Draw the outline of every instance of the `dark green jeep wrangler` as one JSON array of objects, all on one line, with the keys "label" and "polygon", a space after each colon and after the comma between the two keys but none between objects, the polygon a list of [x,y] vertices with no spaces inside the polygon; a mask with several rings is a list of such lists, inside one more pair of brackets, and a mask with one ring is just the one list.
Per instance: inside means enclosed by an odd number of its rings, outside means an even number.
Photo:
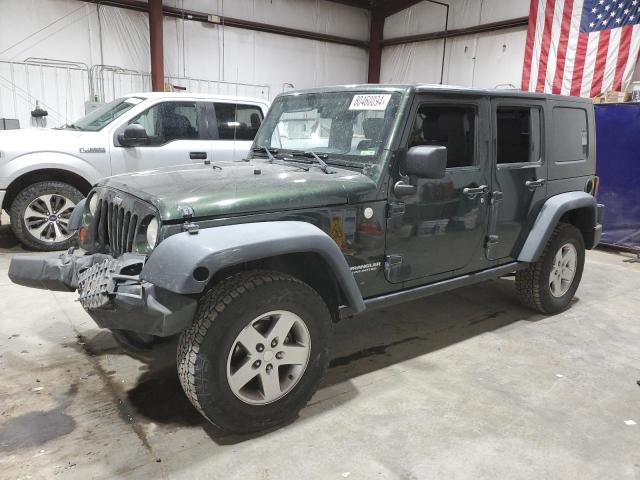
[{"label": "dark green jeep wrangler", "polygon": [[251,155],[247,160],[206,162],[112,177],[101,181],[75,211],[71,222],[85,255],[70,252],[55,258],[15,257],[8,276],[17,284],[55,290],[78,290],[81,304],[97,324],[131,341],[151,343],[155,338],[180,335],[177,357],[178,374],[188,398],[205,417],[223,429],[244,433],[274,426],[294,417],[312,395],[327,368],[332,322],[368,311],[515,272],[517,292],[524,304],[546,314],[567,308],[580,282],[586,252],[600,241],[602,206],[595,203],[595,138],[592,103],[588,100],[508,91],[489,91],[429,86],[354,85],[285,93],[276,98],[255,139]]}]

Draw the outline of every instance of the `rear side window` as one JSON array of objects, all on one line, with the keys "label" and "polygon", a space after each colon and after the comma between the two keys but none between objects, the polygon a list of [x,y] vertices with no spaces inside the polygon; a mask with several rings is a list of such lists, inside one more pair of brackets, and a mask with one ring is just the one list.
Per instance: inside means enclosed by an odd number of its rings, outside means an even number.
[{"label": "rear side window", "polygon": [[536,107],[509,107],[499,107],[496,112],[496,118],[497,164],[505,164],[531,162],[536,162],[540,160],[540,133],[541,129],[540,120],[540,110]]},{"label": "rear side window", "polygon": [[430,145],[443,146],[447,148],[447,168],[456,168],[467,167],[475,165],[475,130],[476,108],[470,105],[443,105],[423,104],[418,109],[409,143],[409,147],[421,145]]},{"label": "rear side window", "polygon": [[584,109],[565,107],[555,107],[553,110],[553,128],[552,157],[556,163],[583,161],[587,159],[589,144],[587,113]]},{"label": "rear side window", "polygon": [[218,130],[218,135],[220,140],[245,140],[252,141],[257,133],[263,118],[262,110],[258,106],[245,104],[223,103],[216,103],[215,108]]}]

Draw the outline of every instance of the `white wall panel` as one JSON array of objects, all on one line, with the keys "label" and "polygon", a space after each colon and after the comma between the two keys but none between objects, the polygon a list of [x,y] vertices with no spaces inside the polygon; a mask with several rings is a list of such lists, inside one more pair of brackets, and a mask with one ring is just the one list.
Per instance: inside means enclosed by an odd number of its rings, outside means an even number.
[{"label": "white wall panel", "polygon": [[[526,34],[526,30],[521,28],[496,32],[458,37],[448,40],[445,59],[444,83],[454,85],[484,88],[492,88],[499,84],[512,84],[518,87],[520,80]],[[439,83],[442,58],[442,39],[432,41],[387,47],[383,50],[382,81],[429,83]]]},{"label": "white wall panel", "polygon": [[442,60],[442,40],[409,44],[387,47],[383,49],[381,74],[381,82],[386,83],[440,83],[440,71]]},{"label": "white wall panel", "polygon": [[[344,83],[360,83],[366,81],[368,57],[364,49],[165,17],[164,22],[165,74],[170,77],[186,77],[209,80],[205,82],[174,81],[196,91],[218,93],[235,93],[265,97],[270,92],[271,99],[282,90],[284,83],[292,83],[298,88]],[[0,61],[23,61],[28,57],[40,57],[84,63],[88,65],[106,64],[141,72],[150,72],[148,18],[145,13],[85,3],[74,0],[0,0],[2,4],[0,19]],[[364,40],[368,38],[368,12],[321,0],[168,0],[164,4],[216,14]],[[51,126],[74,120],[81,112],[84,100],[89,100],[88,78],[84,98],[79,97],[78,78],[69,83],[60,70],[42,87],[26,89],[23,80],[17,73],[12,87],[7,63],[0,71],[0,117],[28,119],[37,99],[49,109]],[[96,90],[107,99],[130,89],[132,85],[149,85],[149,77],[118,75],[107,73],[105,82]],[[269,85],[269,91],[263,95],[265,89],[230,85],[218,82],[232,82]]]},{"label": "white wall panel", "polygon": [[97,60],[96,51],[92,50],[92,41],[88,18],[95,13],[95,6],[72,0],[1,0],[0,20],[0,60],[21,61],[30,56],[47,57],[69,60],[80,60],[90,64]]},{"label": "white wall panel", "polygon": [[[485,23],[489,23],[527,16],[530,4],[529,0],[450,0],[444,3],[450,4],[449,19],[449,29],[459,29]],[[387,18],[385,25],[385,38],[391,38],[401,36],[440,31],[444,31],[446,9],[439,5],[427,2],[423,2]]]},{"label": "white wall panel", "polygon": [[492,88],[499,84],[511,84],[519,88],[521,80],[526,38],[526,29],[520,28],[478,35],[474,77],[472,86],[483,88]]},{"label": "white wall panel", "polygon": [[364,40],[368,40],[369,30],[369,14],[365,10],[353,8],[323,0],[165,0],[165,4],[180,8],[213,14],[225,15],[229,17],[311,31]]}]

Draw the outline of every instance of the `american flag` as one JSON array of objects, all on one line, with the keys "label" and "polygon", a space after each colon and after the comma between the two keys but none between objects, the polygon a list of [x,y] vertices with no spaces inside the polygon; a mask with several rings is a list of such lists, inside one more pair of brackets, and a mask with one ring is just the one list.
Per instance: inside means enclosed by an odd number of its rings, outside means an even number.
[{"label": "american flag", "polygon": [[586,97],[593,97],[607,91],[622,91],[627,87],[633,75],[640,46],[640,0],[531,0],[529,21],[522,80],[522,90]]}]

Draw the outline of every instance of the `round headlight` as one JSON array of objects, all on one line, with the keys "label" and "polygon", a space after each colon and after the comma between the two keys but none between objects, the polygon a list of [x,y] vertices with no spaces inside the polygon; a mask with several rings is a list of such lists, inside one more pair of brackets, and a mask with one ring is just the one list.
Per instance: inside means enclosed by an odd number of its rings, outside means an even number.
[{"label": "round headlight", "polygon": [[98,201],[98,197],[97,194],[93,194],[89,200],[89,211],[91,215],[95,215],[97,210]]},{"label": "round headlight", "polygon": [[157,218],[152,218],[147,227],[146,233],[146,237],[149,248],[154,248],[156,244],[158,236],[159,224]]}]

